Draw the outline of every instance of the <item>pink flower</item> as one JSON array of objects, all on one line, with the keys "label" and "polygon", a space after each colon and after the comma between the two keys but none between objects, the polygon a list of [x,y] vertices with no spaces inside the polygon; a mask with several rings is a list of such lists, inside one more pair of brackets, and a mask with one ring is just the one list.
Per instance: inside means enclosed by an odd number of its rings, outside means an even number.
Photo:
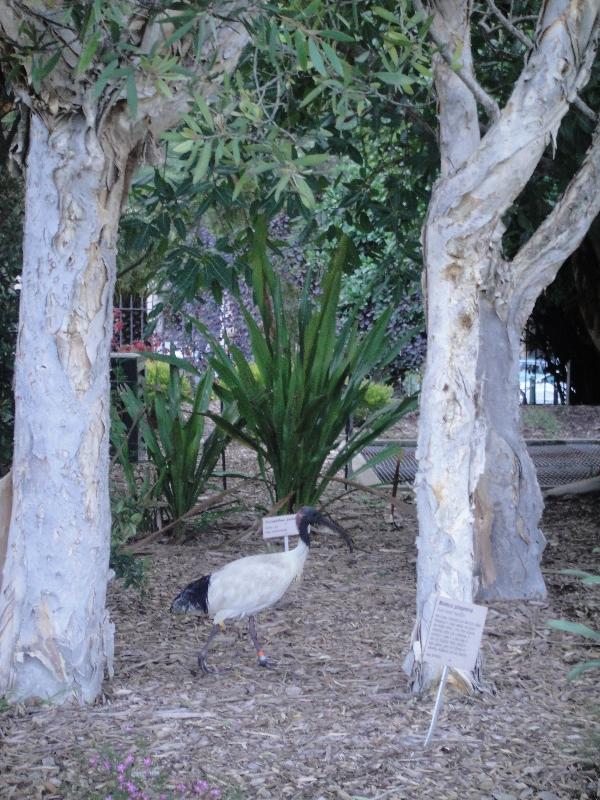
[{"label": "pink flower", "polygon": [[133,764],[134,762],[134,757],[132,754],[128,754],[124,762],[126,766],[129,766]]},{"label": "pink flower", "polygon": [[152,765],[152,757],[150,756],[146,756],[145,758],[144,756],[143,762],[144,766],[148,767]]},{"label": "pink flower", "polygon": [[214,788],[210,790],[209,796],[215,798],[220,798],[221,794],[221,792],[218,788]]},{"label": "pink flower", "polygon": [[90,766],[95,767],[98,765],[99,759],[97,756],[94,756],[90,758],[89,761]]}]

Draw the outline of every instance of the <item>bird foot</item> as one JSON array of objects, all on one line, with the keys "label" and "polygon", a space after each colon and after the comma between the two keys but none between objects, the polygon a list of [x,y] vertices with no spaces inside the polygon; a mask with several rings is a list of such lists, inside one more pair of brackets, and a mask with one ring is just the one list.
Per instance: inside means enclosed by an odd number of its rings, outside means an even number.
[{"label": "bird foot", "polygon": [[273,659],[269,658],[264,654],[258,657],[258,662],[259,666],[269,669],[275,669],[277,666],[277,661]]},{"label": "bird foot", "polygon": [[198,656],[198,665],[202,673],[207,674],[212,674],[216,673],[216,668],[212,667],[208,665],[205,658],[201,656]]}]

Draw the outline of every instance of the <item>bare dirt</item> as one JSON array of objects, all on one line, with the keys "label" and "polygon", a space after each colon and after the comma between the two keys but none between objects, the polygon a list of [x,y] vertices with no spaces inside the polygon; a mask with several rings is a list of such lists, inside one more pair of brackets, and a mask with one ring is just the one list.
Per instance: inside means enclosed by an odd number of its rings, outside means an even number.
[{"label": "bare dirt", "polygon": [[[398,530],[388,520],[386,504],[374,497],[354,494],[334,504],[331,514],[351,531],[358,549],[351,556],[333,535],[317,535],[302,580],[276,607],[258,616],[258,629],[268,653],[279,661],[276,670],[259,669],[244,623],[233,623],[214,642],[209,661],[219,672],[205,676],[196,673],[196,656],[210,629],[209,620],[169,616],[168,604],[183,584],[241,555],[265,549],[254,528],[255,506],[264,498],[245,487],[242,510],[187,529],[187,541],[177,544],[159,542],[148,546],[148,580],[144,597],[113,580],[109,594],[111,613],[117,627],[114,680],[107,682],[101,702],[89,707],[32,705],[0,709],[0,799],[106,798],[110,790],[101,772],[89,765],[89,758],[114,751],[153,756],[153,764],[167,772],[174,799],[176,781],[204,778],[229,798],[291,800],[394,800],[417,798],[485,800],[589,800],[600,797],[600,714],[596,670],[568,683],[566,673],[577,663],[600,655],[593,642],[547,628],[549,618],[566,618],[598,628],[600,591],[558,571],[566,566],[599,570],[597,547],[600,495],[548,500],[542,524],[549,541],[543,559],[549,595],[546,601],[491,604],[483,644],[488,692],[468,697],[450,689],[430,750],[421,748],[431,715],[432,699],[411,697],[401,665],[409,645],[415,605],[415,512],[411,501],[405,505]],[[600,419],[596,408],[582,430],[560,419],[561,429],[577,430],[578,438]]]}]

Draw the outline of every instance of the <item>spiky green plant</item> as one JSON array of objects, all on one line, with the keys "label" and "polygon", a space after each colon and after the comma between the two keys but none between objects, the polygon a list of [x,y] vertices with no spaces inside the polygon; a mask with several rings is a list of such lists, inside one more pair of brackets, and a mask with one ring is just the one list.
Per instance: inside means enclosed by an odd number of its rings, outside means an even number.
[{"label": "spiky green plant", "polygon": [[157,481],[154,491],[156,497],[163,496],[171,520],[178,520],[196,504],[198,496],[203,492],[228,441],[228,435],[217,428],[205,438],[205,413],[208,409],[213,386],[213,374],[210,369],[201,377],[195,389],[189,411],[184,411],[183,383],[179,371],[174,365],[170,365],[167,392],[147,391],[139,398],[128,386],[121,391],[122,400],[131,418],[140,419],[140,431],[149,457],[156,469]]},{"label": "spiky green plant", "polygon": [[[600,644],[600,630],[596,630],[582,623],[561,619],[548,620],[548,625],[553,628],[559,630],[589,639],[596,643],[596,645]],[[600,586],[600,575],[577,569],[562,569],[561,573],[574,576],[580,579],[585,586]],[[570,681],[582,673],[591,670],[600,670],[600,659],[594,658],[583,662],[577,665],[568,673],[567,677]],[[594,552],[598,552],[597,548]]]},{"label": "spiky green plant", "polygon": [[269,466],[272,478],[268,479],[272,500],[291,508],[317,503],[333,477],[364,447],[378,437],[404,414],[416,407],[415,397],[394,402],[367,418],[362,428],[344,442],[345,425],[362,402],[367,388],[366,378],[392,360],[403,342],[389,343],[386,335],[391,309],[384,313],[368,333],[359,334],[356,319],[350,318],[339,328],[336,316],[343,268],[350,242],[342,236],[316,299],[311,296],[311,276],[307,276],[295,318],[286,318],[281,282],[271,266],[267,254],[265,222],[260,219],[256,226],[249,257],[252,269],[254,298],[263,325],[257,323],[249,310],[241,306],[250,339],[252,358],[248,360],[240,349],[228,341],[224,348],[211,336],[212,355],[209,360],[219,379],[214,388],[226,404],[235,404],[243,424],[242,433],[220,414],[209,414],[218,426],[256,452],[263,477],[267,480]]}]

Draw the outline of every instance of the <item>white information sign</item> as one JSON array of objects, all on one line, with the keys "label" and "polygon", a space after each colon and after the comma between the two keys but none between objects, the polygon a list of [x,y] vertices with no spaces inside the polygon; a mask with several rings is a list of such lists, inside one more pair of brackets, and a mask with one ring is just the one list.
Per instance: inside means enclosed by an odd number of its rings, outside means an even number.
[{"label": "white information sign", "polygon": [[487,613],[486,607],[441,596],[438,596],[432,617],[431,624],[423,656],[423,661],[436,663],[471,671],[475,666]]},{"label": "white information sign", "polygon": [[279,538],[283,537],[286,552],[289,546],[289,536],[298,535],[295,513],[288,515],[284,515],[268,517],[264,517],[262,521],[263,527],[263,539]]}]

